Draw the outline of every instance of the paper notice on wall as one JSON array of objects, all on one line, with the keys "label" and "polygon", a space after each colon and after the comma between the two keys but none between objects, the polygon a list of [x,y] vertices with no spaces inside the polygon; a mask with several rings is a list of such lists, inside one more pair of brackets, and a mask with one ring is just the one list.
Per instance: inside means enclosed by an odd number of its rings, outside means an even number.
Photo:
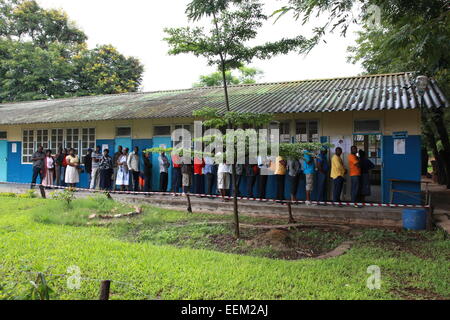
[{"label": "paper notice on wall", "polygon": [[393,141],[394,145],[393,152],[395,154],[404,154],[406,153],[405,146],[405,139],[394,139]]},{"label": "paper notice on wall", "polygon": [[102,144],[102,153],[105,149],[109,149],[109,148],[108,144]]},{"label": "paper notice on wall", "polygon": [[11,152],[13,153],[17,153],[17,143],[13,143],[12,145]]},{"label": "paper notice on wall", "polygon": [[352,143],[351,137],[339,136],[335,136],[337,137],[331,137],[331,144],[334,145],[334,148],[340,147],[344,153],[349,153]]},{"label": "paper notice on wall", "polygon": [[166,144],[160,144],[159,147],[163,149],[166,149]]}]

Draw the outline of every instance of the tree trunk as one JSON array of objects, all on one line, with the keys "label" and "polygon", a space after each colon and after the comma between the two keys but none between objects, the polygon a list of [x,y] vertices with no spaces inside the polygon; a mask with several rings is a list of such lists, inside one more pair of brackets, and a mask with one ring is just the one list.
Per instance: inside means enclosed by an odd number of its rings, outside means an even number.
[{"label": "tree trunk", "polygon": [[[235,230],[234,231],[236,240],[237,238],[238,240],[240,236],[239,223],[238,205],[237,196],[236,163],[235,159],[232,168],[233,193],[233,206],[234,226]],[[228,92],[228,86],[226,82],[226,77],[225,62],[223,56],[224,55],[220,55],[221,61],[221,68],[223,80],[225,100],[226,109],[229,113],[230,111],[229,99]],[[232,124],[228,122],[228,129],[232,129]]]},{"label": "tree trunk", "polygon": [[435,124],[436,130],[443,147],[443,151],[441,154],[442,160],[444,164],[445,168],[446,176],[446,181],[447,189],[450,189],[450,141],[448,131],[444,121],[444,117],[442,108],[433,108],[431,111],[432,122]]}]

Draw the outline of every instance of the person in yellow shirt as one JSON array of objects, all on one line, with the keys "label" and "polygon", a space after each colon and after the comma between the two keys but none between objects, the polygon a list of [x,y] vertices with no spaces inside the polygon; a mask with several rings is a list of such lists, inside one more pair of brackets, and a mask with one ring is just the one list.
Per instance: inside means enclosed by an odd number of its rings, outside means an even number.
[{"label": "person in yellow shirt", "polygon": [[276,199],[280,201],[284,200],[285,180],[287,162],[281,156],[277,156],[275,162],[275,168],[274,173],[276,177],[277,185],[277,197]]},{"label": "person in yellow shirt", "polygon": [[340,198],[342,191],[344,179],[346,172],[341,156],[342,152],[342,148],[337,147],[331,161],[331,172],[330,176],[333,180],[333,202],[341,202]]}]

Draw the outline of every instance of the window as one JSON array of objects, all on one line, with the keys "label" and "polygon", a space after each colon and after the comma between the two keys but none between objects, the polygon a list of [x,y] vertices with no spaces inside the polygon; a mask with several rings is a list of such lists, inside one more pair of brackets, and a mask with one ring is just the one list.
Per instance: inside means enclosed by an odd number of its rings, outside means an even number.
[{"label": "window", "polygon": [[88,148],[95,148],[95,128],[78,128],[60,129],[57,128],[53,129],[47,129],[25,130],[23,131],[22,150],[22,163],[30,163],[32,155],[36,150],[38,146],[42,145],[45,150],[50,149],[54,155],[60,146],[67,148],[73,148],[77,154],[85,154]]},{"label": "window", "polygon": [[355,120],[354,123],[354,132],[359,133],[369,133],[369,132],[373,133],[377,133],[381,131],[380,128],[380,120]]},{"label": "window", "polygon": [[191,125],[185,124],[181,125],[175,125],[175,130],[178,129],[185,129],[190,132],[191,132]]},{"label": "window", "polygon": [[154,135],[157,136],[170,136],[171,134],[171,127],[169,126],[154,126]]},{"label": "window", "polygon": [[64,145],[64,130],[62,129],[52,129],[51,132],[51,138],[50,149],[52,150],[52,154],[56,154],[58,150],[59,147],[63,147]]},{"label": "window", "polygon": [[131,135],[131,127],[117,127],[116,130],[116,136],[119,137],[130,137]]},{"label": "window", "polygon": [[82,150],[81,151],[81,155],[85,155],[87,152],[88,148],[94,149],[95,147],[95,128],[83,128],[82,130],[81,143]]},{"label": "window", "polygon": [[0,131],[0,139],[7,139],[7,132],[5,131]]},{"label": "window", "polygon": [[310,120],[312,121],[297,121],[296,124],[296,136],[295,138],[296,142],[319,142],[318,121],[314,120]]},{"label": "window", "polygon": [[34,131],[32,130],[24,130],[23,132],[22,147],[22,162],[27,163],[31,162],[31,158],[34,151]]},{"label": "window", "polygon": [[44,150],[44,152],[49,149],[49,138],[48,129],[39,129],[41,130],[36,130],[36,147],[42,146]]}]

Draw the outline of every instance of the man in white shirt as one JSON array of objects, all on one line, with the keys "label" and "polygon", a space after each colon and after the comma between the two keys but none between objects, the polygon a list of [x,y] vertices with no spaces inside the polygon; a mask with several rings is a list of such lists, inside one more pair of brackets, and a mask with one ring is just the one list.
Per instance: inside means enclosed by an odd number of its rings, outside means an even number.
[{"label": "man in white shirt", "polygon": [[99,189],[100,177],[99,163],[102,157],[101,151],[100,150],[100,146],[96,146],[96,147],[95,151],[91,154],[92,160],[91,178],[90,185],[90,189]]},{"label": "man in white shirt", "polygon": [[140,174],[139,167],[139,156],[138,151],[139,153],[139,148],[135,145],[133,152],[131,152],[128,156],[127,161],[127,165],[129,170],[131,174],[132,179],[133,191],[139,191],[139,172]]},{"label": "man in white shirt", "polygon": [[[226,164],[224,160],[223,160],[219,163],[218,167],[217,176],[217,187],[224,201],[225,201],[225,198],[226,194],[230,187],[230,175],[232,171],[231,166],[232,165]],[[222,153],[217,153],[216,157],[220,157]]]}]

